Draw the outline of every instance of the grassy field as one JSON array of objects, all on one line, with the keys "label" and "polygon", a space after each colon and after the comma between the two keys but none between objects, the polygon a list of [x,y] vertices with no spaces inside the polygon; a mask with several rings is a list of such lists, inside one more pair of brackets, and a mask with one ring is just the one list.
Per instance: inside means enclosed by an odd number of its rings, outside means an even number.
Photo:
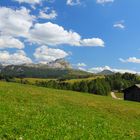
[{"label": "grassy field", "polygon": [[[91,76],[93,77],[85,78],[73,79],[67,80],[64,82],[72,83],[72,84],[76,82],[87,81],[96,80],[94,79],[100,78],[104,78],[104,76]],[[47,81],[45,82],[52,80],[58,80],[56,79],[51,79],[43,78],[45,79],[41,78],[24,78],[23,81],[27,81],[26,80],[30,83],[28,84],[35,84],[38,80],[38,82],[45,81],[43,82]],[[18,78],[15,78],[15,81],[19,83],[22,81]]]},{"label": "grassy field", "polygon": [[84,81],[89,81],[94,80],[98,78],[104,78],[104,76],[92,76],[94,77],[84,78],[74,79],[66,80],[66,82],[71,83],[79,82]]},{"label": "grassy field", "polygon": [[0,82],[0,140],[39,140],[103,140],[140,140],[140,103],[121,101],[111,99],[111,97],[105,97],[92,95],[88,94],[69,91],[56,90],[39,87],[28,85],[23,85],[15,83],[10,83]]},{"label": "grassy field", "polygon": [[117,96],[115,97],[120,98],[124,98],[124,93],[120,93],[118,92],[114,94]]},{"label": "grassy field", "polygon": [[[50,80],[57,80],[55,79],[49,79],[45,78],[47,79],[43,78],[24,78],[23,81],[27,81],[26,80],[30,83],[28,84],[35,84],[38,80],[38,82],[42,82],[42,81],[46,82]],[[17,78],[15,78],[15,81],[19,83],[21,82],[21,79]]]}]

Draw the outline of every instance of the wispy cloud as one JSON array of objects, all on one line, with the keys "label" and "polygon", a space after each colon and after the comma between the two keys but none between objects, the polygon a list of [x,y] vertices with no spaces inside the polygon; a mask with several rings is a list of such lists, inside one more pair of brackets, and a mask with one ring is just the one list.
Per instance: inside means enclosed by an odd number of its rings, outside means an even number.
[{"label": "wispy cloud", "polygon": [[40,11],[39,14],[39,18],[46,19],[55,19],[57,16],[57,12],[54,10],[52,10],[48,7],[44,8],[46,9]]},{"label": "wispy cloud", "polygon": [[77,66],[80,67],[86,67],[87,65],[86,64],[82,62],[83,63],[78,63]]},{"label": "wispy cloud", "polygon": [[114,0],[97,0],[95,1],[99,4],[105,4],[114,2]]},{"label": "wispy cloud", "polygon": [[16,1],[20,3],[24,3],[33,4],[37,4],[41,3],[42,0],[14,0],[12,1]]},{"label": "wispy cloud", "polygon": [[120,73],[124,73],[129,72],[127,73],[132,73],[136,74],[136,73],[140,74],[140,72],[134,71],[135,70],[124,69],[112,68],[108,66],[103,66],[105,67],[94,67],[87,70],[88,71],[92,73],[98,73],[104,70],[109,70],[116,73],[119,72]]},{"label": "wispy cloud", "polygon": [[138,63],[139,64],[140,63],[140,59],[139,59],[135,57],[128,57],[130,58],[126,59],[119,58],[120,61],[124,63]]},{"label": "wispy cloud", "polygon": [[66,4],[67,2],[67,5],[73,6],[82,4],[81,3],[80,0],[67,0]]},{"label": "wispy cloud", "polygon": [[124,29],[125,28],[124,21],[124,20],[117,22],[112,26],[115,28]]}]

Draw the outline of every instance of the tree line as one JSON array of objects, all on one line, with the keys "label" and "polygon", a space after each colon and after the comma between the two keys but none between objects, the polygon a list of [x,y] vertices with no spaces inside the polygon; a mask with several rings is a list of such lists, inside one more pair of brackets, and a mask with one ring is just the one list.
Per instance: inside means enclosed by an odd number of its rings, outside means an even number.
[{"label": "tree line", "polygon": [[58,80],[40,81],[36,81],[36,85],[39,86],[43,86],[43,87],[59,89],[70,90],[81,92],[91,93],[92,94],[103,95],[107,96],[111,91],[116,91],[114,90],[120,91],[133,85],[136,84],[140,83],[140,77],[138,75],[134,74],[127,73],[123,74],[118,73],[111,75],[104,76],[106,77],[104,78],[99,78],[89,81],[84,80],[79,82],[79,81],[73,83],[65,82],[65,80]]},{"label": "tree line", "polygon": [[135,84],[139,84],[140,82],[140,76],[136,75],[138,74],[124,73],[125,74],[115,73],[117,74],[110,75],[105,77],[106,81],[109,83],[111,90],[113,90],[122,91],[122,90],[127,88]]},{"label": "tree line", "polygon": [[101,95],[108,95],[109,91],[110,93],[110,88],[109,84],[104,80],[106,79],[102,79],[98,78],[97,79],[89,81],[85,81],[85,80],[78,82],[71,83],[63,81],[64,82],[56,80],[42,81],[36,81],[36,85],[39,86],[41,86],[49,88],[61,89],[66,90],[71,90],[80,92],[84,92],[89,93]]},{"label": "tree line", "polygon": [[[92,80],[85,80],[79,81],[72,83],[65,81],[68,80],[64,78],[55,80],[43,81],[45,80],[40,81],[36,80],[35,85],[39,86],[43,86],[44,87],[57,89],[70,90],[75,91],[88,93],[100,95],[104,95],[107,96],[110,92],[115,90],[120,91],[135,84],[139,84],[140,82],[140,76],[139,76],[135,74],[125,73],[126,74],[115,73],[117,74],[109,75],[108,75],[103,78],[99,78]],[[14,77],[3,75],[0,74],[0,80],[4,80],[8,82],[16,82],[14,79]],[[23,84],[29,84],[31,83],[27,80],[24,80],[24,78],[23,76],[19,78],[22,79],[19,81]]]}]

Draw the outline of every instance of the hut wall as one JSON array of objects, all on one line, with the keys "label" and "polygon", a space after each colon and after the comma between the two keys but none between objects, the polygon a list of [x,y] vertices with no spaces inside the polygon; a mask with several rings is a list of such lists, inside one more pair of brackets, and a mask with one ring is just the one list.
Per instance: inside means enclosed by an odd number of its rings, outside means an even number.
[{"label": "hut wall", "polygon": [[125,90],[124,99],[125,100],[136,101],[140,102],[140,89],[136,87],[134,87],[130,89],[126,91]]}]

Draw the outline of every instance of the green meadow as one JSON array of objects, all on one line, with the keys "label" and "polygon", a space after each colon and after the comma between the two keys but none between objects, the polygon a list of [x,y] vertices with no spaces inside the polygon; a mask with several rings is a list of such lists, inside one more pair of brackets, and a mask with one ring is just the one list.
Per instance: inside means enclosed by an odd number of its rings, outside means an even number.
[{"label": "green meadow", "polygon": [[[50,79],[52,78],[48,79],[50,78],[23,78],[23,81],[28,81],[29,84],[35,84],[37,82],[47,82],[51,80],[58,80],[54,78]],[[79,78],[75,79],[65,80],[65,82],[70,83],[72,83],[84,81],[90,81],[94,80],[98,78],[104,78],[104,76],[98,76],[94,75],[96,76],[92,76],[88,78]],[[15,81],[19,83],[21,82],[21,79],[19,78],[14,78]]]},{"label": "green meadow", "polygon": [[[55,79],[51,78],[53,79],[41,78],[24,78],[22,79],[24,83],[25,80],[26,82],[27,80],[28,84],[33,84],[33,85],[37,82],[47,82],[51,80],[57,80]],[[15,78],[15,82],[21,83],[21,79],[19,78]]]},{"label": "green meadow", "polygon": [[67,80],[64,82],[72,83],[84,81],[90,81],[94,80],[98,78],[102,78],[100,79],[104,78],[105,78],[105,77],[101,75],[99,76],[95,76],[97,75],[93,76],[92,76],[88,78],[84,78],[74,79]]},{"label": "green meadow", "polygon": [[13,83],[0,82],[0,140],[64,140],[140,140],[140,103],[130,102],[125,101],[115,100],[110,97],[106,97],[89,94],[85,93],[81,93],[70,91],[58,90],[50,89],[29,85],[25,85],[21,84]]}]

